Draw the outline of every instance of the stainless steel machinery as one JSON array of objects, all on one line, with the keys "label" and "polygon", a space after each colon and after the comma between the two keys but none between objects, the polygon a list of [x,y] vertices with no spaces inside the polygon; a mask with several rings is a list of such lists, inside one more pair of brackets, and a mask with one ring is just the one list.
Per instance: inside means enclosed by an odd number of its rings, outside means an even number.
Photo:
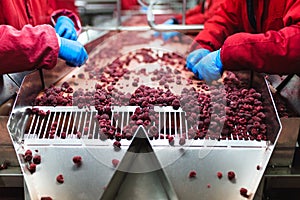
[{"label": "stainless steel machinery", "polygon": [[[192,138],[188,140],[187,130],[191,128],[186,121],[186,113],[181,109],[175,110],[171,107],[154,106],[154,112],[158,114],[158,124],[154,124],[161,132],[164,138],[150,139],[148,135],[148,128],[141,126],[137,128],[131,140],[121,139],[121,149],[114,148],[114,140],[100,140],[99,125],[95,117],[98,111],[92,106],[87,110],[73,106],[39,106],[33,107],[49,113],[47,117],[32,114],[32,108],[31,104],[42,91],[41,82],[35,81],[39,76],[39,72],[34,72],[24,79],[8,123],[8,127],[22,170],[30,199],[40,199],[44,197],[50,197],[54,199],[241,199],[246,198],[240,193],[241,188],[247,188],[247,198],[252,199],[255,194],[273,151],[281,130],[281,126],[268,85],[264,77],[258,74],[254,74],[253,81],[253,87],[260,91],[264,99],[263,104],[267,109],[267,122],[268,130],[267,139],[262,141],[250,140],[235,140],[231,138],[221,140],[211,137],[196,140]],[[88,77],[86,69],[95,66],[94,72],[104,67],[109,63],[119,57],[130,55],[142,48],[157,49],[158,54],[166,52],[175,52],[181,55],[185,53],[190,42],[191,38],[166,44],[160,39],[149,40],[153,32],[128,32],[118,33],[105,39],[101,38],[88,44],[87,48],[90,52],[90,61],[87,65],[77,69],[64,67],[64,63],[60,63],[54,71],[44,71],[46,88],[54,83],[59,85],[67,80],[74,88],[83,87],[90,89],[94,87],[98,80]],[[131,106],[113,106],[111,120],[112,124],[122,131],[126,125],[130,125],[129,119],[136,108]],[[149,64],[141,63],[133,66],[146,69],[146,76],[138,75],[142,84],[153,86],[156,81],[147,81],[147,69],[158,69],[162,67],[155,62]],[[36,171],[32,173],[30,166],[24,156],[28,149],[41,156],[41,163],[36,166]],[[50,138],[46,130],[56,121],[58,122],[54,131],[65,130],[67,136],[58,135]],[[134,90],[129,86],[136,77],[118,81],[114,87]],[[73,156],[81,156],[83,163],[79,167],[72,162]],[[250,80],[250,72],[238,72],[239,76]],[[64,178],[64,184],[59,183],[55,180],[60,173]],[[227,176],[230,171],[235,172],[235,179],[229,180]],[[185,145],[179,145],[180,138],[187,137]],[[175,133],[171,133],[168,127],[174,124]],[[174,144],[170,145],[169,138],[174,136]],[[119,164],[115,167],[111,161],[118,160]],[[190,177],[193,170],[197,173],[195,178]],[[81,136],[74,134],[74,130],[82,132]],[[223,178],[218,178],[218,172],[223,174]],[[179,90],[182,85],[176,85]],[[131,39],[134,35],[135,41]]]},{"label": "stainless steel machinery", "polygon": [[[131,140],[121,140],[121,149],[115,150],[114,145],[114,140],[100,140],[99,125],[95,117],[98,112],[92,105],[88,110],[79,108],[75,106],[36,106],[39,110],[48,111],[50,115],[45,118],[31,113],[33,100],[44,90],[42,83],[38,81],[41,73],[35,71],[24,78],[7,125],[20,164],[26,185],[27,199],[40,199],[44,197],[50,197],[54,199],[246,199],[263,198],[255,196],[264,194],[264,187],[270,186],[270,177],[274,179],[274,173],[270,168],[277,170],[279,165],[286,167],[286,163],[292,164],[295,147],[296,139],[293,134],[293,139],[288,141],[289,152],[287,160],[282,159],[286,153],[286,144],[283,144],[282,152],[274,152],[279,139],[286,131],[287,124],[284,120],[279,118],[272,94],[269,88],[269,81],[262,74],[253,74],[252,84],[254,88],[261,92],[264,100],[263,105],[268,108],[267,116],[268,136],[266,141],[228,139],[224,140],[217,140],[209,137],[201,140],[188,139],[183,146],[179,144],[180,138],[185,135],[189,127],[186,121],[186,113],[181,109],[175,110],[170,107],[162,107],[158,106],[154,108],[159,117],[158,126],[165,139],[152,140],[147,134],[149,130],[145,127],[139,126],[136,130]],[[120,16],[116,27],[85,27],[87,38],[92,39],[90,33],[94,31],[103,31],[85,45],[89,53],[91,59],[100,55],[101,59],[94,65],[97,69],[105,66],[117,58],[128,55],[138,49],[147,47],[162,52],[175,52],[181,55],[185,54],[192,39],[184,35],[183,40],[165,43],[159,38],[148,40],[153,33],[151,29],[162,31],[167,31],[172,29],[155,23],[154,13],[149,8],[147,16],[148,25],[142,26],[122,26]],[[60,61],[53,71],[44,71],[45,86],[48,87],[52,84],[59,85],[66,81],[71,83],[74,88],[83,87],[90,89],[95,86],[96,81],[89,77],[86,69],[87,65],[77,69],[67,67]],[[121,131],[129,122],[129,118],[136,108],[131,106],[111,107],[113,114],[111,120]],[[24,155],[27,150],[31,150],[33,154],[41,156],[41,163],[36,166],[36,171],[31,174],[29,163],[24,159]],[[50,138],[46,131],[55,121],[59,121],[55,131],[65,129],[68,134],[66,138],[61,136]],[[203,26],[191,27],[179,25],[173,29],[184,32],[202,29]],[[79,167],[71,161],[74,156],[81,156],[82,163]],[[241,76],[250,80],[251,74],[247,72],[237,72]],[[234,180],[229,180],[226,174],[232,170],[236,176]],[[157,68],[157,65],[145,65],[141,63],[136,67],[149,68]],[[61,174],[64,178],[64,184],[58,183],[56,177]],[[175,134],[169,132],[168,127],[175,123]],[[154,83],[143,78],[143,84],[153,86]],[[241,195],[241,188],[247,188],[247,197]],[[168,136],[174,136],[174,145],[169,144]],[[189,177],[192,170],[197,173],[195,178]],[[84,133],[79,138],[74,130]],[[126,88],[126,81],[117,86]],[[275,177],[286,175],[280,171]],[[291,124],[297,129],[297,120]],[[272,159],[276,156],[281,157],[280,161]],[[223,174],[223,178],[218,178],[218,172]],[[153,7],[156,2],[152,2],[149,7]],[[116,166],[113,160],[120,162]],[[84,78],[77,78],[84,74]],[[284,125],[282,130],[281,123]]]}]

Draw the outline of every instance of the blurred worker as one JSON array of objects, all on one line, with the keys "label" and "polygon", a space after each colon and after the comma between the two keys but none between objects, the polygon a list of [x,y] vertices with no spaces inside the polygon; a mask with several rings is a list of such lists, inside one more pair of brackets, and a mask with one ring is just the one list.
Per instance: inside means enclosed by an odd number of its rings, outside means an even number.
[{"label": "blurred worker", "polygon": [[52,69],[56,65],[58,57],[64,59],[70,66],[81,66],[88,58],[87,53],[83,46],[77,41],[77,36],[81,30],[81,24],[77,14],[76,8],[74,4],[74,0],[49,0],[45,1],[39,0],[0,0],[0,36],[1,40],[0,51],[0,74],[11,73],[32,70],[38,68]]},{"label": "blurred worker", "polygon": [[[211,18],[219,7],[221,2],[225,1],[223,0],[201,0],[203,1],[199,1],[198,5],[188,10],[187,9],[186,15],[185,24],[189,25],[198,24],[204,24],[207,20]],[[179,14],[174,17],[167,20],[162,24],[168,25],[179,24],[183,23],[182,22],[182,14]],[[166,41],[176,36],[180,35],[180,32],[162,32],[162,37],[164,41]],[[156,31],[155,36],[157,36],[160,34]]]},{"label": "blurred worker", "polygon": [[189,54],[187,58],[187,66],[198,78],[203,79],[209,82],[220,78],[223,70],[241,70],[248,69],[271,74],[280,74],[278,75],[300,73],[300,0],[226,0],[220,6],[220,8],[212,18],[205,23],[205,28],[196,37],[191,49],[197,49]]},{"label": "blurred worker", "polygon": [[138,0],[121,0],[121,9],[124,10],[133,10],[139,8],[140,6],[138,2]]}]

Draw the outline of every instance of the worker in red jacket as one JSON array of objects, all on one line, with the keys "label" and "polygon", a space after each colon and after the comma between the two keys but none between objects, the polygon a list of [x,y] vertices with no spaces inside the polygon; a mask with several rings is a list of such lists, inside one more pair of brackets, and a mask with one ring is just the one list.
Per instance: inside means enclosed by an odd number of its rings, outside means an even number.
[{"label": "worker in red jacket", "polygon": [[[186,17],[185,22],[185,24],[189,25],[198,24],[204,24],[207,20],[211,18],[224,0],[203,0],[199,2],[199,4],[192,8],[187,11],[185,17]],[[165,21],[164,23],[165,25],[180,24],[182,23],[182,14],[179,14],[172,18]],[[180,33],[178,32],[163,32],[162,35],[163,40],[166,41],[176,36],[180,35]],[[158,32],[154,35],[157,36],[159,35]]]},{"label": "worker in red jacket", "polygon": [[138,0],[121,0],[121,9],[124,10],[128,10],[135,9],[140,6],[138,2]]},{"label": "worker in red jacket", "polygon": [[0,36],[1,40],[0,51],[0,74],[10,73],[31,70],[38,68],[52,69],[56,65],[58,57],[64,59],[70,66],[81,66],[87,59],[87,53],[83,46],[77,41],[77,37],[81,30],[81,26],[73,0],[49,0],[45,1],[37,0],[0,0]]},{"label": "worker in red jacket", "polygon": [[300,0],[226,0],[220,6],[220,8],[212,18],[205,23],[205,28],[195,38],[192,48],[198,48],[187,56],[187,66],[198,78],[210,81],[220,78],[223,70],[241,70],[248,69],[271,74],[280,74],[278,75],[300,73]]}]

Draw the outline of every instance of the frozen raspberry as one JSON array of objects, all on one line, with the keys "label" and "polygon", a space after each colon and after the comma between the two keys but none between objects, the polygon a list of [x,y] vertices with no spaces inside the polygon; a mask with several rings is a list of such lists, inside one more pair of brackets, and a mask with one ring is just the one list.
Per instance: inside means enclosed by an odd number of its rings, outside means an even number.
[{"label": "frozen raspberry", "polygon": [[52,198],[50,197],[41,197],[41,200],[52,200]]},{"label": "frozen raspberry", "polygon": [[82,157],[80,156],[74,156],[72,160],[74,161],[72,162],[78,166],[80,166],[82,163]]},{"label": "frozen raspberry", "polygon": [[117,150],[119,150],[121,146],[121,143],[119,141],[115,141],[113,144],[114,148]]},{"label": "frozen raspberry", "polygon": [[32,173],[34,173],[36,170],[36,164],[32,163],[28,166],[28,170]]},{"label": "frozen raspberry", "polygon": [[78,76],[79,79],[84,79],[85,77],[86,76],[82,73],[78,74]]},{"label": "frozen raspberry", "polygon": [[217,172],[217,176],[220,180],[221,179],[223,175],[222,172]]},{"label": "frozen raspberry", "polygon": [[191,170],[189,173],[189,177],[192,178],[196,177],[196,173],[197,174],[195,170]]},{"label": "frozen raspberry", "polygon": [[66,132],[61,132],[61,138],[64,139],[66,138]]},{"label": "frozen raspberry", "polygon": [[33,163],[36,164],[40,164],[41,162],[41,156],[39,155],[35,155],[33,158]]},{"label": "frozen raspberry", "polygon": [[73,88],[70,87],[66,89],[66,93],[73,93],[74,89],[73,91]]},{"label": "frozen raspberry", "polygon": [[244,197],[248,198],[250,196],[246,193],[248,193],[248,190],[245,188],[240,188],[240,194]]},{"label": "frozen raspberry", "polygon": [[137,87],[138,86],[138,82],[134,81],[133,83],[132,81],[132,86]]},{"label": "frozen raspberry", "polygon": [[61,85],[62,88],[69,88],[70,86],[68,82],[63,82]]},{"label": "frozen raspberry", "polygon": [[117,133],[115,136],[115,138],[118,142],[119,141],[122,139],[122,134],[121,133]]},{"label": "frozen raspberry", "polygon": [[25,155],[24,153],[25,157],[27,155],[32,155],[32,151],[30,150],[26,150]]},{"label": "frozen raspberry", "polygon": [[41,110],[39,110],[38,115],[41,115],[39,116],[43,117],[47,116],[47,113],[45,111]]},{"label": "frozen raspberry", "polygon": [[82,135],[83,134],[79,131],[78,130],[76,134],[78,139],[80,139]]},{"label": "frozen raspberry", "polygon": [[172,105],[174,110],[178,110],[180,106],[180,101],[178,99],[174,99],[171,105]]},{"label": "frozen raspberry", "polygon": [[119,165],[119,160],[117,159],[113,159],[112,162],[113,166],[116,167],[117,167],[118,163]]},{"label": "frozen raspberry", "polygon": [[179,143],[182,147],[186,142],[186,141],[184,137],[181,137],[179,141]]},{"label": "frozen raspberry", "polygon": [[56,180],[57,182],[62,184],[63,182],[64,184],[64,178],[62,174],[59,174],[56,178]]},{"label": "frozen raspberry", "polygon": [[140,119],[136,121],[136,125],[143,125],[143,120]]},{"label": "frozen raspberry", "polygon": [[168,139],[170,145],[173,146],[174,146],[174,137],[173,136],[169,136]]},{"label": "frozen raspberry", "polygon": [[28,154],[24,156],[24,160],[27,162],[31,162],[32,158],[32,155],[30,154]]},{"label": "frozen raspberry", "polygon": [[233,180],[235,177],[235,173],[233,171],[229,171],[228,174],[228,178],[229,180]]},{"label": "frozen raspberry", "polygon": [[256,167],[257,170],[260,170],[261,168],[260,164],[259,166],[258,164]]}]

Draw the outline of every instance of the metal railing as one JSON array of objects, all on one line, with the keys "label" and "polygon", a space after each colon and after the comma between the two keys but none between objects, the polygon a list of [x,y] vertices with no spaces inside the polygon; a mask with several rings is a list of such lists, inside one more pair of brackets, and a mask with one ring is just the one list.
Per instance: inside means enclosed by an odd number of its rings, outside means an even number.
[{"label": "metal railing", "polygon": [[156,24],[155,21],[154,6],[160,2],[165,2],[163,3],[167,2],[162,0],[151,1],[149,5],[142,0],[138,0],[139,4],[144,7],[147,8],[147,16],[148,26],[124,26],[123,27],[121,18],[122,18],[121,0],[117,0],[116,5],[116,11],[117,9],[116,16],[117,20],[115,26],[104,26],[100,27],[92,26],[85,26],[84,25],[83,30],[107,31],[146,31],[150,30],[161,31],[167,32],[165,31],[177,31],[186,33],[189,32],[198,32],[204,28],[203,24],[195,25],[186,25],[185,20],[186,22],[186,16],[185,18],[187,3],[187,1],[185,0],[182,1],[182,24],[174,25]]}]

